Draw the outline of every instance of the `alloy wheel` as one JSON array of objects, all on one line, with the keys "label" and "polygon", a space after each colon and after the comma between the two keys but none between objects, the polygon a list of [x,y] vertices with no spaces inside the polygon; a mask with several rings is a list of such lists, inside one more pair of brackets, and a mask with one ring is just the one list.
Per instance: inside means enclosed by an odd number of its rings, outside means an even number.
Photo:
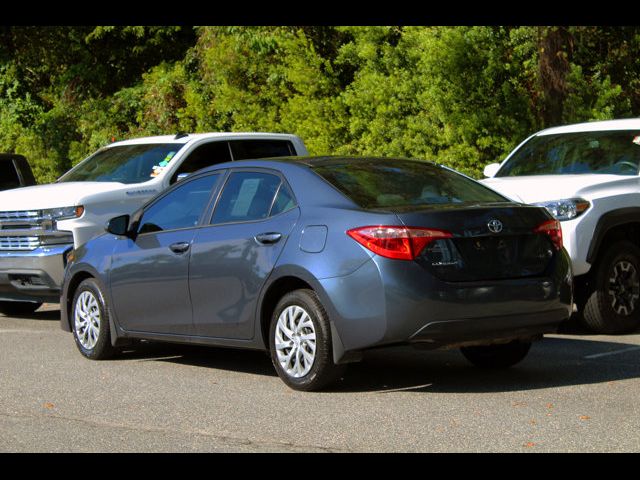
[{"label": "alloy wheel", "polygon": [[308,374],[313,366],[316,356],[316,333],[312,319],[306,310],[298,306],[293,305],[284,309],[278,318],[275,333],[275,347],[278,361],[283,371],[292,378],[301,378]]},{"label": "alloy wheel", "polygon": [[611,307],[618,315],[629,316],[636,310],[640,296],[640,281],[637,270],[633,264],[626,260],[621,260],[614,265],[609,279],[609,287],[608,292],[611,297]]},{"label": "alloy wheel", "polygon": [[83,291],[77,299],[75,307],[74,319],[75,323],[75,330],[77,338],[82,347],[88,350],[92,350],[95,346],[99,338],[101,315],[98,301],[92,292],[88,291]]}]

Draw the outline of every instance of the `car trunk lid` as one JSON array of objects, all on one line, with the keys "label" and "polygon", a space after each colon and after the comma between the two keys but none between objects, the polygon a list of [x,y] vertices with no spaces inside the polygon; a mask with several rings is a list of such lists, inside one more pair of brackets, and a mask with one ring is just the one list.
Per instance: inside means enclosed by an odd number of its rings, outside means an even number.
[{"label": "car trunk lid", "polygon": [[446,281],[478,281],[519,278],[543,275],[559,246],[548,228],[557,225],[543,208],[505,203],[489,205],[441,206],[416,210],[404,209],[395,213],[406,227],[430,228],[451,232],[450,238],[436,239],[425,246],[415,260],[437,277]]}]

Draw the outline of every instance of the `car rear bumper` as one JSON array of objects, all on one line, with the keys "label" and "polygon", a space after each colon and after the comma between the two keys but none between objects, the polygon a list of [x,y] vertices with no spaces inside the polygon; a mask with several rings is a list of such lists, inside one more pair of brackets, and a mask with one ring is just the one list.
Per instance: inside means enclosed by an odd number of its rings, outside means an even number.
[{"label": "car rear bumper", "polygon": [[409,343],[419,345],[428,348],[455,347],[478,344],[491,343],[519,339],[534,338],[544,334],[557,332],[559,324],[567,318],[567,310],[563,308],[553,310],[513,315],[494,316],[430,322],[408,339]]},{"label": "car rear bumper", "polygon": [[59,302],[61,285],[64,277],[65,261],[65,255],[74,246],[65,244],[46,247],[41,247],[35,250],[26,252],[0,252],[0,301],[22,301]]},{"label": "car rear bumper", "polygon": [[429,348],[437,348],[471,344],[481,344],[517,338],[529,338],[556,331],[560,323],[569,318],[572,308],[572,279],[569,258],[564,251],[558,254],[544,276],[505,280],[474,282],[444,282],[427,273],[416,263],[375,257],[349,276],[321,280],[321,284],[327,299],[328,309],[336,334],[345,353],[388,345],[414,343]]}]

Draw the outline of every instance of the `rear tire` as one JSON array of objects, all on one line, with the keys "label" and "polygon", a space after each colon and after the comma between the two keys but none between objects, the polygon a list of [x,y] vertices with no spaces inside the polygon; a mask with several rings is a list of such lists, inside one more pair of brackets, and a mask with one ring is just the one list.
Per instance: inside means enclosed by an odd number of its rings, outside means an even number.
[{"label": "rear tire", "polygon": [[631,242],[621,241],[615,243],[609,247],[595,267],[594,276],[594,289],[588,296],[581,317],[583,325],[595,333],[606,334],[620,334],[634,332],[640,325],[640,248]]},{"label": "rear tire", "polygon": [[531,347],[531,342],[517,341],[513,341],[506,344],[499,344],[483,346],[474,346],[461,348],[461,352],[471,363],[477,367],[487,369],[505,369],[515,365],[523,360],[528,353]]},{"label": "rear tire", "polygon": [[111,343],[111,338],[109,320],[109,309],[107,305],[101,288],[94,278],[90,278],[83,281],[78,287],[74,296],[71,313],[71,324],[75,343],[82,355],[93,360],[100,360],[107,359],[113,356],[115,350]]},{"label": "rear tire", "polygon": [[33,313],[42,306],[42,303],[36,302],[16,302],[2,301],[0,304],[0,313],[1,313],[7,316],[19,316],[28,315]]},{"label": "rear tire", "polygon": [[286,294],[277,305],[271,320],[270,333],[270,349],[272,362],[280,378],[292,389],[302,391],[314,391],[319,390],[338,380],[345,370],[346,366],[334,364],[333,359],[330,323],[326,312],[315,292],[305,289],[301,289]]}]

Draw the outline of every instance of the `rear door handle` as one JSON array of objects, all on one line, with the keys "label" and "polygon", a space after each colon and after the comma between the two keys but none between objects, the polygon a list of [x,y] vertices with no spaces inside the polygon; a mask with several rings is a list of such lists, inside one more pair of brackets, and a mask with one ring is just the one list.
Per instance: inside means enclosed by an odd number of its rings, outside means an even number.
[{"label": "rear door handle", "polygon": [[190,247],[190,243],[188,242],[176,242],[178,243],[171,244],[169,247],[171,251],[177,254],[181,254],[186,252],[188,251]]},{"label": "rear door handle", "polygon": [[277,243],[282,238],[282,234],[274,232],[265,233],[259,234],[254,237],[257,242],[264,245],[269,245]]}]

